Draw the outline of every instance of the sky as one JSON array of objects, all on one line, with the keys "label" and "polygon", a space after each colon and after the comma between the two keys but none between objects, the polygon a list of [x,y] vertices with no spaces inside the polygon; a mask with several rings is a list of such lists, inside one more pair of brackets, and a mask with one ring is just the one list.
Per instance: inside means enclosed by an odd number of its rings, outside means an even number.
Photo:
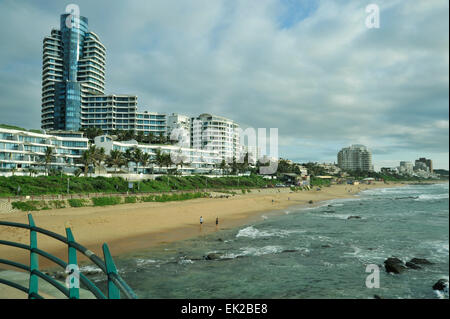
[{"label": "sky", "polygon": [[[278,128],[279,156],[300,162],[335,162],[338,150],[353,144],[364,144],[372,151],[375,168],[399,166],[399,161],[413,161],[420,157],[432,158],[435,168],[449,169],[449,2],[445,0],[330,1],[292,0],[211,0],[49,1],[2,0],[0,4],[0,123],[32,128],[40,128],[42,57],[42,40],[54,28],[59,29],[59,17],[70,3],[79,5],[81,15],[89,18],[89,29],[97,34],[107,49],[106,94],[134,94],[138,96],[138,110],[144,111],[185,114],[193,117],[205,112],[232,118],[244,128]],[[380,28],[366,28],[366,6],[373,3],[380,9]]]}]

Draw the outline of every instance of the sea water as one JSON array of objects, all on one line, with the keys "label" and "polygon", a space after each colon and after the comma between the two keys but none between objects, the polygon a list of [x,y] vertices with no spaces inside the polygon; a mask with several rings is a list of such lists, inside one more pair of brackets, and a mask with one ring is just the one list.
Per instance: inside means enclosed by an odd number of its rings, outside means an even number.
[{"label": "sea water", "polygon": [[[434,184],[430,185],[409,185],[404,187],[366,190],[354,198],[325,201],[314,207],[291,207],[275,214],[262,213],[259,221],[233,229],[222,230],[208,235],[173,243],[116,259],[119,272],[140,298],[372,298],[375,294],[385,298],[448,298],[448,294],[440,294],[432,290],[433,284],[441,278],[449,278],[449,184]],[[387,274],[382,263],[392,255],[406,261],[415,257],[428,259],[434,265],[425,265],[419,270],[409,269],[401,274]],[[370,264],[379,266],[379,288],[367,288],[366,279],[371,273],[365,271]],[[204,260],[203,256],[216,252],[217,260]],[[361,217],[348,219],[351,215]]]}]

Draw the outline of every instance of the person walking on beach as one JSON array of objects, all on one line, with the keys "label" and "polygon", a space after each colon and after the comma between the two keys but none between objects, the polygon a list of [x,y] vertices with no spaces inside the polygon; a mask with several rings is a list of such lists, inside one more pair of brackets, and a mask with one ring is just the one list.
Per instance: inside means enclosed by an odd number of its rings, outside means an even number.
[{"label": "person walking on beach", "polygon": [[204,217],[200,216],[200,225],[204,224],[203,223],[203,218]]},{"label": "person walking on beach", "polygon": [[216,231],[218,229],[218,225],[219,221],[218,217],[216,217]]}]

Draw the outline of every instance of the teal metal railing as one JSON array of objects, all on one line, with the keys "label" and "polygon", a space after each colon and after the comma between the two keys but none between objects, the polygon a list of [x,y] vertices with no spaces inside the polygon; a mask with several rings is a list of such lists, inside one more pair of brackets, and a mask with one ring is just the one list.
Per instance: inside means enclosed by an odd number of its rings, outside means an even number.
[{"label": "teal metal railing", "polygon": [[[67,297],[73,299],[79,299],[79,284],[74,284],[64,285],[50,276],[40,271],[38,265],[38,256],[42,256],[46,258],[70,272],[69,276],[73,283],[76,279],[97,298],[102,299],[121,299],[121,294],[130,299],[137,299],[136,295],[118,273],[106,242],[102,246],[104,261],[88,249],[76,242],[70,228],[66,227],[66,237],[42,228],[36,226],[33,219],[32,215],[28,213],[28,218],[29,224],[25,224],[12,222],[0,221],[0,226],[23,228],[30,230],[30,245],[4,240],[0,240],[0,245],[12,246],[30,251],[30,266],[9,260],[0,258],[0,263],[18,268],[26,271],[30,274],[28,288],[6,279],[0,278],[0,284],[4,284],[22,291],[28,294],[29,299],[40,299],[44,298],[39,294],[39,278],[51,284]],[[100,268],[107,277],[107,296],[82,273],[78,272],[77,255],[77,251],[88,257],[94,264]],[[68,245],[68,263],[38,248],[37,239],[37,232],[46,235],[64,243]],[[70,275],[77,271],[78,277]]]}]

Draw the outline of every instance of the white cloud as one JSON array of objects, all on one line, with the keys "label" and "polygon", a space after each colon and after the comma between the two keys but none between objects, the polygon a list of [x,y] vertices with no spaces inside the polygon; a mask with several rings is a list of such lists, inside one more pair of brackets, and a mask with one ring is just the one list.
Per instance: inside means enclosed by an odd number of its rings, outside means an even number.
[{"label": "white cloud", "polygon": [[[280,145],[297,145],[293,141],[308,141],[293,147],[283,147],[282,156],[295,158],[300,153],[318,154],[316,160],[334,160],[331,154],[341,147],[362,142],[374,149],[420,151],[448,152],[448,1],[378,1],[381,11],[381,29],[365,28],[365,1],[318,1],[315,9],[298,21],[291,21],[286,28],[280,22],[287,12],[280,1],[205,1],[183,1],[79,2],[81,13],[89,18],[90,28],[98,34],[107,47],[107,90],[111,92],[137,94],[141,107],[151,111],[185,113],[191,115],[210,112],[233,118],[245,126],[279,128]],[[64,8],[55,4],[50,8],[37,8],[30,1],[24,8],[35,21],[35,30],[17,29],[14,37],[0,30],[0,40],[8,39],[14,48],[25,47],[24,57],[40,63],[42,32],[48,34],[52,25],[56,25]],[[33,108],[33,115],[39,118],[40,86],[30,89],[36,97],[30,97],[17,109]],[[6,20],[11,30],[21,26],[11,0],[0,9],[0,21],[13,10],[17,17]],[[18,62],[14,51],[0,53],[7,66]],[[7,101],[24,98],[17,93],[11,93],[0,105],[1,112],[6,114]],[[40,80],[40,66],[36,62],[26,77]],[[1,83],[11,73],[0,69]],[[10,115],[5,117],[10,122],[14,121]]]}]

